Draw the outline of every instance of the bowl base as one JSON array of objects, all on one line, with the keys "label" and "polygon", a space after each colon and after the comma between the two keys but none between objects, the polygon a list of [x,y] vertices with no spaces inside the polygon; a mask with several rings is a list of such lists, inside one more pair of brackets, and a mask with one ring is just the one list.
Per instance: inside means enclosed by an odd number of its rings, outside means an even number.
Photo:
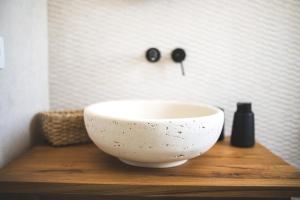
[{"label": "bowl base", "polygon": [[163,162],[159,163],[151,162],[139,162],[126,160],[119,158],[119,160],[129,165],[141,167],[154,168],[168,168],[178,166],[183,164],[187,162],[187,160],[183,160],[170,162]]}]

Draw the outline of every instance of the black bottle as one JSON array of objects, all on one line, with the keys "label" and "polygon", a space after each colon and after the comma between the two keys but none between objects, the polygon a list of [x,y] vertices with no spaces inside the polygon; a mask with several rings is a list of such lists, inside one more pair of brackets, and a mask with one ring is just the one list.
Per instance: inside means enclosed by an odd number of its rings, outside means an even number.
[{"label": "black bottle", "polygon": [[254,146],[255,142],[255,133],[254,114],[251,108],[251,103],[243,103],[239,102],[241,103],[237,103],[237,110],[234,115],[231,138],[231,145],[241,147],[250,147]]}]

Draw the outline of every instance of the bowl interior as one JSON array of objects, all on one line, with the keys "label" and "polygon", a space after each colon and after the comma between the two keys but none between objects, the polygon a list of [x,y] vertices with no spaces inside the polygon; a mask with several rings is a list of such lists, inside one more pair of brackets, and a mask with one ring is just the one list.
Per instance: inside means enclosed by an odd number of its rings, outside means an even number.
[{"label": "bowl interior", "polygon": [[166,101],[156,101],[152,100],[146,101],[138,100],[128,100],[124,101],[114,101],[104,102],[92,105],[87,107],[87,111],[91,112],[98,115],[105,117],[113,118],[126,119],[135,119],[139,120],[152,119],[163,119],[186,118],[191,118],[207,116],[215,114],[218,112],[218,109],[212,106],[197,104],[184,103],[180,102]]}]

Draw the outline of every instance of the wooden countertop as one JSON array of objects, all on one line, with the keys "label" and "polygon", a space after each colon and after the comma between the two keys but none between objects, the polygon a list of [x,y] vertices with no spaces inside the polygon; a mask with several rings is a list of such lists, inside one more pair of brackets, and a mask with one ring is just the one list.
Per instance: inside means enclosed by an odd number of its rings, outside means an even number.
[{"label": "wooden countertop", "polygon": [[104,199],[113,199],[117,198],[130,199],[152,198],[159,199],[192,199],[220,197],[230,199],[234,197],[260,198],[265,197],[281,199],[291,197],[300,197],[300,173],[259,144],[252,148],[238,148],[230,146],[228,141],[216,143],[213,148],[203,155],[194,159],[179,167],[164,169],[153,169],[133,167],[123,164],[118,160],[104,153],[92,144],[88,144],[65,147],[53,147],[46,145],[35,146],[22,156],[9,164],[4,168],[0,170],[0,199],[16,199],[85,199],[96,199],[100,196]]}]

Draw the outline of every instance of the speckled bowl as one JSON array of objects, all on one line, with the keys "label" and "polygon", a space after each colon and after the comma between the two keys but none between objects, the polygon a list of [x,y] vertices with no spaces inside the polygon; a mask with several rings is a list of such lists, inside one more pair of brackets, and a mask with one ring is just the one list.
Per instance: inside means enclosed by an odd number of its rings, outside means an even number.
[{"label": "speckled bowl", "polygon": [[84,119],[88,134],[94,143],[103,151],[118,158],[125,163],[136,166],[160,168],[172,167],[180,165],[184,163],[189,159],[193,158],[202,154],[212,147],[219,137],[224,121],[224,113],[219,109],[215,107],[207,105],[178,102],[173,101],[141,100],[127,100],[123,101],[115,101],[103,102],[91,105],[85,108],[84,113]]}]

